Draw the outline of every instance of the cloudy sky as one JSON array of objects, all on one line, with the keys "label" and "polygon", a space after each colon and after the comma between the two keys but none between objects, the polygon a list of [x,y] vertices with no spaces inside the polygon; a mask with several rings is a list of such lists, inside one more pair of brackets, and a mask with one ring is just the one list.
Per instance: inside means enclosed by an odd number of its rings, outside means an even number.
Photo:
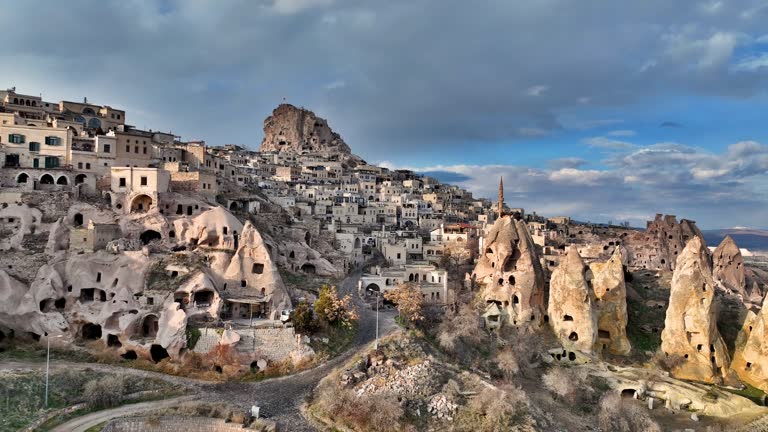
[{"label": "cloudy sky", "polygon": [[234,143],[257,149],[262,137],[262,120],[283,100],[312,109],[340,132],[353,151],[373,163],[440,173],[441,177],[470,188],[479,196],[494,196],[499,176],[504,176],[508,204],[548,215],[568,214],[582,220],[641,223],[659,211],[697,220],[704,229],[737,226],[768,227],[768,1],[616,1],[500,0],[401,0],[85,1],[71,0],[60,6],[33,1],[0,0],[0,27],[6,29],[0,49],[0,84],[52,100],[88,100],[125,109],[130,125],[172,131],[186,139],[203,139],[214,145]]}]

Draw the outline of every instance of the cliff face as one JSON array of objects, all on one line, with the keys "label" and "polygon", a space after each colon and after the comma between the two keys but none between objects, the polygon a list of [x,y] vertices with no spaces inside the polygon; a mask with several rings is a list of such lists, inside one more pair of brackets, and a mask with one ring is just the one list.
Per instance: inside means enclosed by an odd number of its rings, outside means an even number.
[{"label": "cliff face", "polygon": [[733,362],[731,366],[733,371],[738,375],[740,379],[764,391],[768,391],[768,297],[766,297],[760,311],[756,313],[749,311],[741,330],[737,338]]},{"label": "cliff face", "polygon": [[530,235],[524,222],[515,220],[508,215],[498,219],[486,236],[487,241],[484,252],[480,258],[473,273],[477,281],[484,284],[485,288],[482,295],[488,307],[496,305],[504,323],[519,327],[540,327],[544,316],[544,275]]},{"label": "cliff face", "polygon": [[259,152],[275,152],[299,154],[316,153],[333,153],[350,154],[351,150],[341,137],[330,128],[326,120],[318,117],[311,111],[288,104],[281,104],[273,111],[272,115],[266,118],[264,122],[264,139],[260,147]]},{"label": "cliff face", "polygon": [[733,293],[740,294],[743,298],[747,298],[744,262],[739,248],[730,236],[726,236],[713,253],[714,269],[714,280],[719,283],[721,287]]},{"label": "cliff face", "polygon": [[728,377],[730,358],[722,338],[717,329],[714,304],[715,288],[709,254],[702,241],[698,236],[693,236],[677,259],[670,290],[670,299],[665,321],[665,327],[661,335],[663,352],[668,355],[677,355],[682,357],[682,363],[671,371],[673,376],[677,378],[714,383]]},{"label": "cliff face", "polygon": [[626,290],[622,260],[623,260],[621,248],[619,246],[607,262],[594,262],[589,265],[592,275],[591,283],[595,295],[598,324],[598,334],[595,352],[606,352],[616,355],[626,355],[630,353],[631,347],[626,334],[627,317]]},{"label": "cliff face", "polygon": [[593,293],[585,276],[586,267],[575,245],[571,245],[568,249],[566,257],[552,273],[548,311],[549,321],[555,333],[565,347],[588,353],[592,351],[597,340],[598,326],[597,316],[594,306]]}]

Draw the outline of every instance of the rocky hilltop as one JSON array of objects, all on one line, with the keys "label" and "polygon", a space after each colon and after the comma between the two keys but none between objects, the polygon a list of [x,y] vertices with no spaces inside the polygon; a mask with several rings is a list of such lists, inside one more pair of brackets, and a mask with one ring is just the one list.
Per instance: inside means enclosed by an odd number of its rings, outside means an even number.
[{"label": "rocky hilltop", "polygon": [[351,149],[344,141],[341,136],[330,128],[326,120],[315,115],[312,111],[289,104],[281,104],[273,111],[272,115],[266,118],[264,122],[264,138],[259,149],[260,152],[269,152],[290,153],[298,155],[317,153],[325,154],[332,153],[351,155]]}]

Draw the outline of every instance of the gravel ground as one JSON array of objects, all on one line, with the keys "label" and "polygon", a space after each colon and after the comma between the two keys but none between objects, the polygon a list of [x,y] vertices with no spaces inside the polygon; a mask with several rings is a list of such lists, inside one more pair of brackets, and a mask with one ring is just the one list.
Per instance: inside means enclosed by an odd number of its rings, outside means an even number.
[{"label": "gravel ground", "polygon": [[[358,308],[359,314],[358,332],[352,346],[342,354],[315,368],[293,375],[252,383],[215,383],[116,366],[89,363],[55,362],[51,364],[52,369],[83,369],[88,368],[103,371],[113,371],[130,375],[157,378],[182,386],[188,386],[195,394],[194,398],[202,401],[221,402],[239,405],[246,411],[253,405],[260,406],[262,416],[278,422],[280,431],[314,431],[315,429],[301,414],[300,407],[322,378],[326,376],[334,369],[347,361],[364,347],[374,341],[376,334],[376,312],[371,310],[357,295],[357,285],[362,270],[356,270],[346,277],[337,288],[341,295],[351,294]],[[151,404],[130,405],[91,415],[88,419],[78,418],[60,426],[57,430],[69,430],[68,427],[84,430],[109,418],[134,414],[146,411]],[[383,310],[379,316],[379,333],[382,337],[394,331],[398,328],[394,322],[395,313],[391,310]],[[0,363],[0,370],[45,368],[45,363],[33,362],[8,361]],[[176,403],[178,399],[156,402],[157,406]]]},{"label": "gravel ground", "polygon": [[[357,337],[353,344],[346,352],[315,368],[294,375],[253,383],[227,383],[209,386],[203,389],[204,398],[236,404],[246,408],[256,405],[260,407],[262,415],[278,422],[281,431],[311,431],[315,430],[300,413],[300,406],[318,383],[334,369],[343,364],[368,344],[375,340],[376,314],[357,297],[357,284],[361,271],[357,270],[344,279],[338,288],[340,295],[352,294],[360,315]],[[395,312],[389,310],[380,312],[380,336],[393,332],[397,327],[394,321]]]}]

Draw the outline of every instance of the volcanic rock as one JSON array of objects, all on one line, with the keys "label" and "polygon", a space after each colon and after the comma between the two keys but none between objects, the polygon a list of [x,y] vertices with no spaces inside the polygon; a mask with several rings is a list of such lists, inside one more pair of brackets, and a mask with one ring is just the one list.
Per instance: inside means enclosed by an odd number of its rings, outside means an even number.
[{"label": "volcanic rock", "polygon": [[696,235],[688,243],[677,259],[671,284],[670,299],[666,314],[665,327],[661,334],[663,352],[668,356],[676,355],[682,357],[682,364],[672,368],[671,373],[678,378],[713,383],[718,382],[727,377],[730,360],[725,344],[716,327],[716,317],[713,302],[715,293],[709,254],[702,240]]},{"label": "volcanic rock", "polygon": [[585,277],[587,268],[582,260],[575,245],[571,245],[568,249],[566,257],[552,273],[548,311],[549,321],[555,333],[565,347],[584,352],[591,352],[597,339],[598,327],[597,315],[595,311],[592,291]]},{"label": "volcanic rock", "polygon": [[510,216],[505,216],[498,219],[486,234],[484,251],[473,272],[474,279],[485,286],[482,295],[488,305],[498,307],[504,322],[520,327],[538,328],[542,325],[544,314],[544,274],[531,237],[524,222],[515,220]]},{"label": "volcanic rock", "polygon": [[598,328],[597,342],[595,347],[597,352],[605,350],[615,355],[625,355],[630,352],[631,347],[626,335],[627,316],[626,291],[622,261],[622,253],[621,248],[616,248],[610,259],[605,262],[594,262],[589,265],[592,276],[591,282],[595,298]]}]

